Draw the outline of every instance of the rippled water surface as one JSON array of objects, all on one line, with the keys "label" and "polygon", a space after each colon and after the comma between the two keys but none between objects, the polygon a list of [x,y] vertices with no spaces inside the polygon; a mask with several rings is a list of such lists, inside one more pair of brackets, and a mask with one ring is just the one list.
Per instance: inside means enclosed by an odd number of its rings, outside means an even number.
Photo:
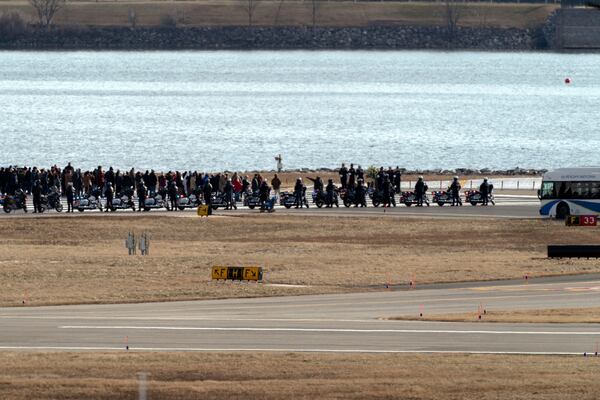
[{"label": "rippled water surface", "polygon": [[[343,161],[422,168],[486,167],[491,168],[546,167],[599,164],[600,134],[600,55],[527,53],[425,52],[295,52],[0,52],[0,130],[2,137],[0,164],[48,165],[70,161],[81,167],[101,165],[166,169],[274,169],[274,155],[282,153],[285,167],[333,167]],[[564,81],[567,76],[573,81],[568,86]]]}]

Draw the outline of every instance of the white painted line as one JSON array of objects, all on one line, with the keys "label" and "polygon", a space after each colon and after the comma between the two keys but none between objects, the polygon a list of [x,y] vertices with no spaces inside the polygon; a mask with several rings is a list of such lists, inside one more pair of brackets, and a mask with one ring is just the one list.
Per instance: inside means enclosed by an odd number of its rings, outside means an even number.
[{"label": "white painted line", "polygon": [[59,326],[60,329],[89,329],[112,330],[146,330],[179,331],[225,331],[236,332],[240,331],[249,332],[308,332],[331,333],[415,333],[419,334],[428,333],[461,334],[491,334],[500,335],[504,334],[517,335],[600,335],[600,331],[533,331],[469,330],[413,329],[355,329],[333,328],[286,328],[234,327],[187,327],[165,326],[97,326],[75,325]]},{"label": "white painted line", "polygon": [[374,353],[383,354],[387,353],[398,354],[484,354],[493,355],[576,355],[580,356],[584,352],[530,352],[508,351],[471,351],[449,350],[388,350],[366,349],[313,349],[277,348],[188,348],[156,347],[130,347],[128,351],[121,347],[106,347],[42,346],[0,346],[0,350],[19,350],[50,351],[100,351],[143,352],[277,352],[320,353]]},{"label": "white painted line", "polygon": [[[228,318],[216,317],[142,317],[130,316],[115,317],[93,316],[30,316],[20,315],[10,316],[0,316],[0,319],[33,320],[101,320],[152,321],[222,321],[231,322],[235,321],[252,322],[288,322],[292,323],[297,322],[329,322],[354,323],[395,322],[410,322],[408,321],[403,321],[387,320],[379,318],[367,319],[340,319],[318,318],[238,318],[232,317]],[[424,323],[429,321],[420,321]]]}]

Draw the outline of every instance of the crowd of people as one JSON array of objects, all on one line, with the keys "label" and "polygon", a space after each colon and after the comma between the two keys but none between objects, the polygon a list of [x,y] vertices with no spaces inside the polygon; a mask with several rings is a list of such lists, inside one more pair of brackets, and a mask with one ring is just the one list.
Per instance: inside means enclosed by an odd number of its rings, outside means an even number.
[{"label": "crowd of people", "polygon": [[[276,173],[269,182],[260,174],[256,173],[251,177],[237,173],[204,173],[196,171],[169,171],[165,173],[152,170],[137,171],[133,168],[127,171],[99,166],[91,170],[83,170],[73,167],[70,162],[63,169],[55,165],[49,168],[27,167],[0,167],[0,195],[14,195],[19,192],[33,197],[34,210],[38,211],[41,196],[54,191],[66,197],[69,212],[73,212],[73,199],[93,195],[106,198],[106,203],[110,208],[114,197],[126,195],[131,198],[136,194],[139,202],[138,212],[143,210],[145,199],[159,193],[169,202],[172,210],[177,210],[177,201],[180,196],[189,196],[193,194],[202,199],[209,205],[215,192],[224,194],[227,203],[226,208],[237,208],[237,204],[248,192],[259,197],[263,207],[272,197],[271,190],[277,198],[282,188],[282,181]],[[320,176],[306,178],[312,182],[315,192],[323,193],[326,206],[331,208],[338,193],[351,197],[355,206],[366,206],[366,198],[369,190],[376,193],[384,206],[395,205],[394,194],[401,193],[402,171],[399,167],[381,167],[376,171],[369,171],[370,182],[365,182],[366,174],[362,167],[342,164],[339,170],[339,186],[330,178],[325,185]],[[305,200],[306,186],[300,176],[294,185],[293,192],[296,207],[309,206]],[[423,177],[419,177],[414,188],[418,206],[422,206],[428,189]],[[453,198],[452,205],[462,205],[460,194],[461,186],[456,176],[449,189]],[[484,193],[489,192],[489,185],[486,178],[480,189]]]}]

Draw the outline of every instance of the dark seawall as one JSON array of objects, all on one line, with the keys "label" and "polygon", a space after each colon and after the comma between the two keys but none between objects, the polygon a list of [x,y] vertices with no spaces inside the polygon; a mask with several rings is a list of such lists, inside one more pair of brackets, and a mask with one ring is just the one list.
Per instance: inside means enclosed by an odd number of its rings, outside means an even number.
[{"label": "dark seawall", "polygon": [[458,28],[452,33],[445,27],[378,26],[363,27],[256,27],[193,27],[171,28],[164,27],[144,28],[75,26],[71,27],[56,27],[50,30],[34,29],[9,37],[0,37],[0,49],[27,50],[213,50],[219,49],[242,50],[297,49],[435,49],[511,50],[518,51],[543,49],[548,46],[541,28],[537,29],[465,28]]}]

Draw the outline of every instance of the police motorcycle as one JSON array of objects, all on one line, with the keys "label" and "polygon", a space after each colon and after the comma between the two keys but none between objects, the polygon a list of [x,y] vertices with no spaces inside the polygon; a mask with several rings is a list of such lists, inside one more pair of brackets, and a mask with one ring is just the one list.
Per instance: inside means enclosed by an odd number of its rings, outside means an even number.
[{"label": "police motorcycle", "polygon": [[161,187],[153,196],[149,196],[145,199],[144,206],[144,211],[149,211],[153,209],[160,209],[164,208],[170,211],[170,207],[166,199],[166,189]]},{"label": "police motorcycle", "polygon": [[[483,196],[479,190],[470,190],[465,192],[465,197],[467,202],[474,206],[478,204],[483,204]],[[491,184],[489,185],[488,202],[495,206],[493,191],[493,185]]]},{"label": "police motorcycle", "polygon": [[41,195],[41,211],[43,212],[49,209],[53,209],[59,212],[63,212],[63,206],[60,200],[60,194],[57,190],[53,188],[48,195]]},{"label": "police motorcycle", "polygon": [[25,212],[27,212],[26,203],[26,195],[24,191],[19,188],[15,193],[15,195],[8,195],[3,198],[3,202],[2,206],[5,213],[10,213],[11,211],[15,211],[21,209]]},{"label": "police motorcycle", "polygon": [[[416,195],[414,191],[406,191],[401,193],[400,199],[400,203],[402,203],[406,206],[409,207],[413,205],[418,205],[418,200]],[[427,189],[425,189],[423,196],[423,204],[427,206],[428,208],[430,205],[430,201],[429,197],[427,193]]]},{"label": "police motorcycle", "polygon": [[339,190],[340,196],[342,200],[345,207],[350,207],[355,201],[356,194],[355,190],[351,189],[344,188]]},{"label": "police motorcycle", "polygon": [[179,196],[177,204],[178,204],[178,208],[181,212],[182,211],[187,208],[188,209],[194,209],[201,205],[202,205],[202,201],[197,194],[193,193],[188,196],[182,195]]},{"label": "police motorcycle", "polygon": [[[376,188],[370,187],[369,186],[368,193],[369,197],[374,207],[379,207],[379,205],[388,203],[386,202],[384,198],[383,191],[375,189]],[[394,207],[396,207],[395,194],[392,192],[389,200],[390,204]]]},{"label": "police motorcycle", "polygon": [[213,192],[211,196],[211,206],[213,210],[217,210],[219,208],[223,208],[227,207],[228,204],[226,196],[226,193],[222,192]]},{"label": "police motorcycle", "polygon": [[[294,192],[286,192],[281,192],[280,199],[280,205],[284,206],[286,209],[290,209],[291,207],[296,206],[296,197]],[[301,204],[299,204],[300,207],[305,206],[308,208],[309,206],[308,202],[306,198],[306,188],[304,188],[301,197]]]},{"label": "police motorcycle", "polygon": [[449,189],[445,191],[433,191],[432,194],[432,199],[433,203],[437,203],[440,207],[445,205],[448,204],[452,205],[452,197],[451,192]]},{"label": "police motorcycle", "polygon": [[338,189],[333,190],[332,198],[330,199],[326,191],[313,191],[312,196],[313,202],[318,208],[322,208],[325,204],[326,207],[333,207],[334,205],[339,208],[338,195]]},{"label": "police motorcycle", "polygon": [[295,198],[294,193],[286,191],[280,193],[280,205],[281,205],[288,209],[295,205]]},{"label": "police motorcycle", "polygon": [[135,204],[133,200],[133,187],[129,187],[122,190],[112,201],[112,207],[111,211],[123,210],[131,208],[135,212]]},{"label": "police motorcycle", "polygon": [[258,191],[253,192],[249,189],[244,195],[243,205],[249,207],[247,208],[253,209],[261,206],[260,197],[260,195]]},{"label": "police motorcycle", "polygon": [[87,210],[93,210],[97,209],[101,212],[103,210],[102,205],[100,201],[101,193],[101,189],[98,187],[93,187],[89,194],[85,194],[82,196],[74,197],[73,208],[78,210],[80,212]]}]

